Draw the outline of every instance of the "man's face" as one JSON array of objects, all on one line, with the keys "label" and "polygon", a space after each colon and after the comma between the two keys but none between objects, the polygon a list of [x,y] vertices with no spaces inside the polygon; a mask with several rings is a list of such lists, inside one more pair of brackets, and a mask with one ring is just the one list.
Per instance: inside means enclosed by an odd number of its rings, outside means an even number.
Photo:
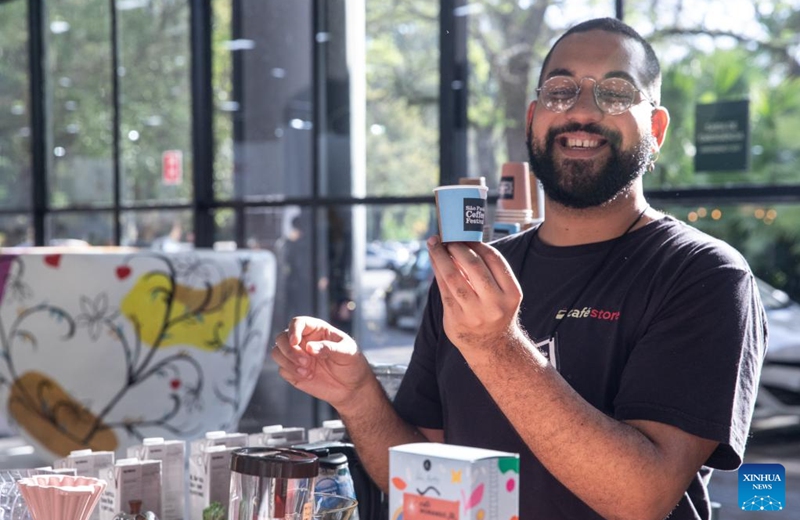
[{"label": "man's face", "polygon": [[619,115],[607,115],[596,106],[593,92],[594,82],[582,78],[591,78],[599,82],[608,77],[621,77],[641,89],[645,58],[644,51],[640,44],[627,37],[599,30],[570,35],[558,44],[543,75],[545,80],[553,76],[569,76],[581,85],[581,92],[574,106],[562,113],[552,112],[539,103],[534,106],[529,128],[528,147],[532,171],[542,183],[545,193],[551,200],[567,207],[580,208],[599,206],[611,201],[631,187],[634,181],[643,175],[651,162],[651,155],[658,150],[660,143],[653,134],[655,125],[651,122],[652,106],[638,94],[631,109]]}]

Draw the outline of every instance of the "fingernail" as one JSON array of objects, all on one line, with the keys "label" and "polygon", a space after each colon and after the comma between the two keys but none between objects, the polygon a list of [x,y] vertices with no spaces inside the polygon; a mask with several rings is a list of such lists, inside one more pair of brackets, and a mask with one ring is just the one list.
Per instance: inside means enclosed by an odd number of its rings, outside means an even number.
[{"label": "fingernail", "polygon": [[307,357],[303,356],[298,359],[299,364],[303,366],[307,366],[309,364],[309,360]]},{"label": "fingernail", "polygon": [[439,239],[438,235],[432,235],[432,236],[428,238],[427,243],[429,247],[433,247],[439,243]]},{"label": "fingernail", "polygon": [[300,376],[304,377],[308,376],[309,373],[308,369],[300,367],[298,367],[296,371]]}]

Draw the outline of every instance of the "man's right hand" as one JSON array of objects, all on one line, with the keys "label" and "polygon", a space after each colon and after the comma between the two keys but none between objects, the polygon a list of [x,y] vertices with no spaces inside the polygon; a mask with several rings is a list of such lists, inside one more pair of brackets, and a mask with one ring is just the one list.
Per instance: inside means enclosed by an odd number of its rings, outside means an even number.
[{"label": "man's right hand", "polygon": [[288,382],[300,390],[327,402],[340,412],[349,405],[353,405],[359,390],[374,382],[375,377],[368,362],[350,336],[322,320],[306,316],[293,318],[286,330],[279,334],[271,353],[272,357],[279,366],[279,374]]}]

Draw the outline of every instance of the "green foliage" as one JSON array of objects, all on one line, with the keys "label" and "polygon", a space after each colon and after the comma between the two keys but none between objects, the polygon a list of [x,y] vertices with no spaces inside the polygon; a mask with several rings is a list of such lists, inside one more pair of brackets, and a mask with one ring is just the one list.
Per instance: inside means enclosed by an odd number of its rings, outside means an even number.
[{"label": "green foliage", "polygon": [[[213,76],[212,85],[215,100],[219,103],[225,102],[233,97],[233,65],[232,54],[227,48],[224,43],[232,38],[232,9],[230,0],[213,0],[212,5],[213,12],[212,43],[212,72]],[[215,186],[214,191],[217,198],[221,200],[231,199],[233,192],[234,155],[233,136],[233,117],[219,110],[214,121],[215,148],[214,165]]]},{"label": "green foliage", "polygon": [[203,510],[202,516],[202,520],[226,520],[225,507],[219,502],[212,502],[208,507]]},{"label": "green foliage", "polygon": [[[369,194],[388,196],[431,195],[439,179],[438,65],[435,50],[438,46],[438,10],[433,2],[367,2],[367,46],[366,50],[367,70],[367,189]],[[416,207],[377,208],[370,220],[369,239],[398,240],[418,239],[428,230],[429,213]]]},{"label": "green foliage", "polygon": [[26,6],[24,1],[17,1],[2,5],[0,9],[0,205],[7,207],[25,207],[29,205],[30,153],[30,115],[27,102],[29,97],[27,46],[27,35],[25,22]]}]

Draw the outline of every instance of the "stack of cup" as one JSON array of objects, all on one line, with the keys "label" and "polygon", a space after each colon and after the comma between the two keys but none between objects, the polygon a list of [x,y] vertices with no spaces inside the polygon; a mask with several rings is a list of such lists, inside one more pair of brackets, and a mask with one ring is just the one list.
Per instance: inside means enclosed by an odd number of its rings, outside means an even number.
[{"label": "stack of cup", "polygon": [[493,238],[496,239],[529,228],[535,221],[532,206],[531,187],[532,177],[530,173],[528,164],[524,162],[508,162],[503,164],[498,192],[498,198],[493,229]]},{"label": "stack of cup", "polygon": [[533,220],[532,224],[540,223],[544,220],[545,212],[545,199],[542,185],[536,177],[533,171],[530,175],[530,187],[533,216]]},{"label": "stack of cup", "polygon": [[459,178],[459,185],[485,186],[486,186],[486,182],[485,177],[482,176],[478,177],[463,177]]}]

